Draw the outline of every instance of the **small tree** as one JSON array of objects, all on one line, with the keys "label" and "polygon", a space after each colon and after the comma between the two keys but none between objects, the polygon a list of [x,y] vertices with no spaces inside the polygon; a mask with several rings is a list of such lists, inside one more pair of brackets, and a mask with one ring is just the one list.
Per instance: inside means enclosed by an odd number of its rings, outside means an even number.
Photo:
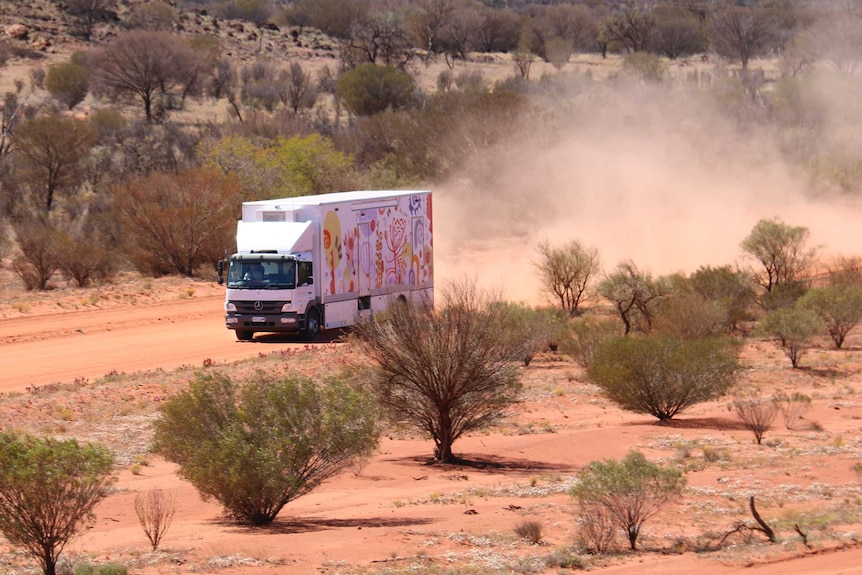
[{"label": "small tree", "polygon": [[806,247],[810,231],[805,227],[787,225],[778,218],[760,220],[740,245],[744,253],[758,262],[763,269],[754,273],[754,282],[768,292],[782,288],[788,288],[799,283],[803,280],[816,256],[818,249]]},{"label": "small tree", "polygon": [[793,368],[798,368],[802,356],[813,344],[813,339],[815,335],[823,330],[823,323],[816,313],[808,309],[797,307],[776,309],[766,314],[760,322],[758,327],[761,333],[775,340],[781,347],[785,354],[791,361]]},{"label": "small tree", "polygon": [[669,289],[665,282],[653,278],[651,274],[639,270],[633,261],[628,260],[619,263],[614,271],[606,275],[597,288],[599,294],[613,304],[625,327],[625,334],[629,335],[635,327],[639,327],[646,332],[650,331],[657,301],[663,296],[668,295]]},{"label": "small tree", "polygon": [[497,297],[481,292],[471,283],[454,283],[443,290],[443,304],[437,309],[429,302],[413,305],[401,304],[391,306],[387,314],[362,324],[358,328],[366,354],[378,367],[371,385],[381,404],[394,419],[402,421],[431,436],[435,444],[434,455],[435,461],[447,463],[455,461],[451,446],[463,433],[482,427],[497,418],[518,399],[522,387],[512,359],[523,355],[521,343],[506,336],[502,327],[506,314]]},{"label": "small tree", "polygon": [[549,241],[543,241],[538,245],[539,259],[534,264],[539,273],[540,287],[550,298],[558,302],[560,307],[572,316],[577,315],[579,306],[587,295],[593,281],[600,270],[600,261],[597,249],[584,246],[577,240],[573,240],[559,247],[552,246]]},{"label": "small tree", "polygon": [[377,440],[375,409],[370,397],[340,380],[332,379],[321,385],[302,377],[273,381],[262,373],[240,387],[224,374],[200,374],[189,388],[163,404],[159,418],[155,423],[155,450],[180,466],[180,475],[193,484],[205,499],[215,498],[235,520],[257,525],[270,524],[286,504],[309,492],[351,464],[356,457],[373,450]]},{"label": "small tree", "polygon": [[742,396],[733,400],[733,407],[737,416],[743,423],[754,435],[757,444],[760,445],[764,434],[770,429],[779,411],[779,406],[774,400],[757,397],[746,397]]},{"label": "small tree", "polygon": [[836,349],[841,349],[848,334],[854,328],[862,321],[862,287],[850,285],[831,285],[810,289],[799,301],[799,306],[814,311],[824,323]]},{"label": "small tree", "polygon": [[153,551],[157,550],[163,537],[171,525],[175,510],[175,497],[166,495],[161,489],[154,489],[145,493],[137,493],[135,500],[135,510],[140,524],[152,546]]},{"label": "small tree", "polygon": [[753,317],[751,309],[755,301],[755,292],[748,275],[743,271],[727,265],[718,267],[702,266],[688,277],[693,290],[707,300],[717,302],[727,311],[727,331],[740,330],[743,322],[750,321]]},{"label": "small tree", "polygon": [[601,388],[608,398],[625,410],[653,415],[661,421],[669,420],[692,405],[717,398],[726,393],[735,382],[739,367],[735,347],[729,340],[716,338],[695,340],[685,340],[670,336],[658,336],[646,337],[618,337],[604,341],[597,348],[587,370],[587,377]]},{"label": "small tree", "polygon": [[176,174],[155,173],[148,177],[132,180],[114,189],[114,205],[125,232],[125,246],[138,270],[153,274],[176,272],[192,276],[200,265],[217,261],[233,241],[233,233],[240,194],[240,183],[233,176],[223,176],[208,167],[184,171]]},{"label": "small tree", "polygon": [[632,451],[621,461],[609,460],[591,463],[588,468],[579,475],[577,484],[570,490],[570,495],[577,500],[582,511],[594,509],[607,512],[615,525],[626,533],[631,549],[636,550],[637,539],[644,523],[679,496],[686,480],[678,470],[662,467],[648,461],[640,452]]},{"label": "small tree", "polygon": [[60,441],[5,433],[0,435],[0,529],[10,544],[23,549],[38,560],[45,575],[55,575],[58,558],[69,541],[81,532],[87,521],[93,519],[93,507],[106,496],[111,482],[112,458],[107,449],[93,445],[80,445],[73,439]]},{"label": "small tree", "polygon": [[34,206],[48,213],[52,210],[57,195],[62,192],[71,195],[78,191],[85,178],[86,169],[84,160],[95,142],[95,135],[88,122],[58,115],[37,116],[21,124],[15,131],[13,155],[17,162],[15,174],[29,192]]}]

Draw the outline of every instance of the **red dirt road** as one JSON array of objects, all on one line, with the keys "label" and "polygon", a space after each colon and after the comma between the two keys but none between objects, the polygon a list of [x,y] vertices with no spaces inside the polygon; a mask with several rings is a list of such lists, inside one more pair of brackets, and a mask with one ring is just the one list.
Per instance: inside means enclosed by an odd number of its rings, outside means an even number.
[{"label": "red dirt road", "polygon": [[263,342],[238,342],[232,333],[224,327],[222,295],[209,295],[184,300],[107,309],[70,312],[0,320],[0,392],[22,391],[28,386],[71,382],[78,378],[94,379],[115,371],[130,372],[160,368],[171,369],[184,365],[201,365],[205,359],[223,363],[298,344],[289,338],[265,338]]}]

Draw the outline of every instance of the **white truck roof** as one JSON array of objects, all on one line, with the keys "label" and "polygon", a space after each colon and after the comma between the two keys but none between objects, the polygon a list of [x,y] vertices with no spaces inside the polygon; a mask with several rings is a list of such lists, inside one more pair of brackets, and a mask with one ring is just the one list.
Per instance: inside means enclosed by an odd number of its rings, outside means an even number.
[{"label": "white truck roof", "polygon": [[391,197],[407,196],[430,193],[429,190],[365,190],[361,191],[353,191],[337,192],[306,196],[244,202],[243,205],[249,206],[272,207],[278,209],[289,209],[298,206],[325,205],[335,203],[383,199]]}]

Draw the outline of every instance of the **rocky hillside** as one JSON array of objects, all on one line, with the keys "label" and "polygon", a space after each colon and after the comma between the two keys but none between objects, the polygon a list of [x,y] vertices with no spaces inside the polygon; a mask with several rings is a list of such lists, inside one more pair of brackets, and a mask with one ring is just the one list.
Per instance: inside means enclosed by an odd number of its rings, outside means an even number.
[{"label": "rocky hillside", "polygon": [[[48,0],[0,0],[0,40],[5,40],[10,68],[16,63],[62,60],[78,50],[84,50],[103,44],[123,30],[148,25],[140,19],[140,7],[158,5],[154,2],[143,0],[122,0],[117,10],[104,13],[90,26],[80,18],[73,17],[60,8],[56,2]],[[305,31],[300,35],[297,30],[270,21],[260,26],[242,20],[222,20],[202,10],[182,10],[165,1],[157,22],[149,21],[151,27],[169,27],[184,35],[215,35],[220,39],[223,56],[238,62],[245,62],[260,57],[283,59],[337,58],[334,43],[328,38],[314,31]],[[85,38],[82,28],[89,32],[89,39]]]}]

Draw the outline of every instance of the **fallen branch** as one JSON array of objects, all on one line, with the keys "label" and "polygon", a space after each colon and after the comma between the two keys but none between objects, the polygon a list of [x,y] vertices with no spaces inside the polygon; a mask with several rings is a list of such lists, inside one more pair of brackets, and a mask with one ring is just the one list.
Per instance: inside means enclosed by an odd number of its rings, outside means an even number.
[{"label": "fallen branch", "polygon": [[[729,536],[735,533],[740,533],[746,531],[755,531],[763,533],[771,543],[776,543],[776,537],[773,530],[761,517],[757,511],[755,505],[754,497],[752,495],[749,502],[751,511],[754,518],[758,525],[756,526],[751,526],[742,521],[735,523],[732,529],[723,536],[719,543],[720,548]],[[801,531],[797,531],[801,534]]]}]

